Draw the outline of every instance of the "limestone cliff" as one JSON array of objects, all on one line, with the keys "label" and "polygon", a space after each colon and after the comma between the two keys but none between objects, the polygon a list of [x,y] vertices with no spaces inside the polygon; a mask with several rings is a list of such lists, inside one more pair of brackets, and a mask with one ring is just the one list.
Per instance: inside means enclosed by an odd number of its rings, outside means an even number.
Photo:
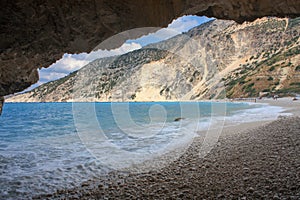
[{"label": "limestone cliff", "polygon": [[300,92],[300,48],[299,44],[300,28],[300,19],[293,19],[263,18],[250,23],[238,24],[232,21],[215,20],[195,28],[186,33],[170,39],[118,57],[113,57],[95,60],[81,70],[61,79],[43,85],[29,92],[8,99],[8,101],[106,101],[138,101],[193,100],[214,98],[258,96],[260,92],[275,92],[279,93]]},{"label": "limestone cliff", "polygon": [[[262,16],[276,16],[283,17],[288,16],[293,17],[300,16],[300,0],[250,0],[246,1],[234,0],[129,0],[90,0],[78,1],[52,0],[30,1],[16,0],[12,1],[4,0],[0,0],[0,69],[0,96],[2,96],[22,91],[38,80],[37,68],[47,67],[60,58],[65,53],[88,52],[105,39],[119,32],[134,28],[154,26],[158,27],[165,26],[174,18],[187,14],[203,15],[225,19],[232,19],[240,23],[246,20],[250,21]],[[134,35],[131,37],[138,37]]]}]

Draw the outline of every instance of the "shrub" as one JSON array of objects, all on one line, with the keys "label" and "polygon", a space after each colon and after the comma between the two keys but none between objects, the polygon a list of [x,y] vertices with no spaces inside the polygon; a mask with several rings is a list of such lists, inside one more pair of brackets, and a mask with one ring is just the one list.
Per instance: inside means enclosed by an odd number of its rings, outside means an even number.
[{"label": "shrub", "polygon": [[275,70],[275,66],[271,66],[273,67],[270,67],[269,72],[270,70],[270,72]]},{"label": "shrub", "polygon": [[136,94],[132,94],[131,97],[132,101],[133,100],[136,98]]},{"label": "shrub", "polygon": [[289,86],[299,86],[300,88],[300,82],[294,82],[289,84],[291,85]]},{"label": "shrub", "polygon": [[269,76],[271,77],[267,77],[269,78],[266,80],[271,81],[273,80],[273,77]]}]

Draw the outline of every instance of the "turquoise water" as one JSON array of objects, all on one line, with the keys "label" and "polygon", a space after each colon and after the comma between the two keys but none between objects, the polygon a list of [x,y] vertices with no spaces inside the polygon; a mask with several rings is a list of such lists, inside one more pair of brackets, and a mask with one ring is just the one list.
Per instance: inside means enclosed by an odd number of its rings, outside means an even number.
[{"label": "turquoise water", "polygon": [[[57,189],[74,187],[86,180],[94,178],[106,173],[113,169],[120,169],[124,167],[129,167],[133,164],[151,160],[151,155],[160,155],[182,146],[187,146],[198,133],[217,126],[222,126],[225,121],[235,124],[250,121],[255,121],[275,119],[282,109],[278,107],[274,107],[258,104],[236,103],[218,103],[202,102],[198,103],[182,102],[152,103],[25,103],[7,103],[4,107],[3,114],[0,118],[0,199],[29,197],[39,194],[53,192]],[[177,121],[173,121],[179,117],[184,119]]]}]

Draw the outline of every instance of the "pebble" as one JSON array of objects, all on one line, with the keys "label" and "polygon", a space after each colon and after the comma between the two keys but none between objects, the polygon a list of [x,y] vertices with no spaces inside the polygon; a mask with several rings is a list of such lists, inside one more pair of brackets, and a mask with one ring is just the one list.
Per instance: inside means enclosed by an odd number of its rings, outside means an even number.
[{"label": "pebble", "polygon": [[254,191],[254,188],[252,187],[250,187],[247,191],[251,193],[255,192]]},{"label": "pebble", "polygon": [[[90,199],[173,199],[188,199],[192,197],[196,199],[239,199],[243,200],[252,199],[287,199],[290,197],[299,197],[299,184],[295,178],[295,174],[299,173],[300,165],[300,148],[295,148],[295,144],[299,144],[300,138],[300,118],[288,118],[271,123],[259,128],[240,133],[234,133],[234,135],[226,135],[226,140],[221,139],[221,145],[216,147],[204,158],[199,158],[198,153],[199,147],[197,143],[193,143],[190,149],[179,159],[165,168],[161,169],[157,172],[155,170],[141,174],[130,174],[122,173],[122,176],[115,173],[103,180],[100,178],[94,188],[85,187],[91,183],[83,183],[81,187],[68,190],[62,190],[61,194],[45,195],[38,199],[71,199],[71,197],[77,198],[85,200]],[[282,147],[284,147],[289,154],[283,154]],[[288,126],[289,132],[284,131]],[[105,185],[112,186],[105,189]],[[77,193],[71,195],[72,191]]]},{"label": "pebble", "polygon": [[280,200],[280,198],[278,194],[276,194],[273,196],[273,200]]}]

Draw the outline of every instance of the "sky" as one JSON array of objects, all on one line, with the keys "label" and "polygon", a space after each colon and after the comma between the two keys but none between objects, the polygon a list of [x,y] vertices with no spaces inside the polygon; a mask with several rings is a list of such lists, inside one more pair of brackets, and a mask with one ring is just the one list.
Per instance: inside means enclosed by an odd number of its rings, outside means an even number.
[{"label": "sky", "polygon": [[120,47],[116,49],[110,50],[100,50],[94,51],[90,53],[70,54],[65,53],[61,59],[57,61],[47,68],[43,68],[39,70],[39,76],[40,78],[38,82],[30,87],[25,91],[28,91],[38,86],[47,82],[55,80],[66,76],[72,72],[77,70],[88,64],[90,62],[98,58],[108,57],[110,56],[119,55],[142,48],[142,47],[152,43],[161,42],[159,41],[165,40],[187,31],[194,27],[195,27],[212,19],[211,18],[195,16],[190,15],[178,18],[170,23],[167,28],[163,28],[154,33],[146,35],[134,40],[128,40]]}]

